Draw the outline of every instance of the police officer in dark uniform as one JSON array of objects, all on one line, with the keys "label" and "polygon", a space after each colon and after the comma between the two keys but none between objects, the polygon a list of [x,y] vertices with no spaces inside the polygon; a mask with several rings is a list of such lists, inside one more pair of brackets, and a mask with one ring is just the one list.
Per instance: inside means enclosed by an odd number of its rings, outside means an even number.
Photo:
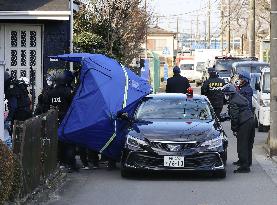
[{"label": "police officer in dark uniform", "polygon": [[249,103],[249,107],[252,111],[253,109],[252,102],[253,90],[250,85],[251,77],[250,78],[250,73],[247,71],[244,70],[239,73],[239,83],[238,81],[239,87],[239,93],[247,99]]},{"label": "police officer in dark uniform", "polygon": [[231,120],[231,128],[234,134],[237,138],[237,149],[239,161],[232,163],[235,165],[239,165],[238,169],[234,170],[234,173],[246,173],[250,172],[250,167],[252,164],[252,151],[254,140],[255,134],[255,130],[253,117],[253,113],[249,108],[249,104],[247,99],[237,92],[235,86],[231,84],[226,84],[222,91],[229,99],[229,113]]},{"label": "police officer in dark uniform", "polygon": [[173,69],[173,77],[169,78],[168,77],[166,88],[166,93],[186,93],[188,88],[190,87],[190,84],[187,78],[180,75],[180,68],[177,66],[176,65]]},{"label": "police officer in dark uniform", "polygon": [[42,92],[38,97],[38,103],[36,107],[35,114],[35,115],[39,115],[43,113],[45,113],[50,110],[50,106],[48,97],[49,93],[49,91],[53,89],[54,87],[53,76],[49,75],[46,79],[46,85]]},{"label": "police officer in dark uniform", "polygon": [[224,103],[224,94],[222,93],[222,89],[225,84],[225,82],[223,79],[219,78],[215,70],[215,68],[208,68],[209,78],[209,79],[204,82],[202,87],[201,88],[201,95],[203,95],[207,96],[212,105],[216,115],[217,116],[219,120],[220,118],[220,114],[222,110]]},{"label": "police officer in dark uniform", "polygon": [[[55,84],[53,88],[50,91],[49,89],[48,96],[45,98],[49,100],[48,101],[47,103],[52,107],[52,106],[57,108],[58,112],[58,121],[60,124],[63,120],[65,116],[72,101],[72,92],[71,88],[67,86],[67,81],[66,77],[65,72],[58,72],[58,71],[54,74],[53,79]],[[69,172],[78,170],[77,169],[75,157],[75,145],[65,142],[59,140],[58,145],[58,159],[61,165],[67,164],[69,167]]]},{"label": "police officer in dark uniform", "polygon": [[31,104],[30,98],[29,97],[29,93],[27,89],[28,85],[28,79],[26,78],[20,78],[22,79],[12,81],[8,72],[5,72],[4,81],[4,87],[5,97],[8,101],[8,105],[9,113],[6,120],[6,124],[7,124],[11,125],[10,129],[11,128],[15,120],[22,121],[24,121],[32,117]]}]

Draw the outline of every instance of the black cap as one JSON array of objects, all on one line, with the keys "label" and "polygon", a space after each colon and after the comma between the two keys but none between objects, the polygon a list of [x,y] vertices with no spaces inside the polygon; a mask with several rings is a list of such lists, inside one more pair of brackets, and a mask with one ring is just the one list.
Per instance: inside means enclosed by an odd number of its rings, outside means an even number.
[{"label": "black cap", "polygon": [[179,67],[177,66],[176,65],[173,69],[173,73],[180,73],[181,72]]},{"label": "black cap", "polygon": [[208,73],[215,73],[216,72],[215,68],[211,67],[209,68],[208,69]]}]

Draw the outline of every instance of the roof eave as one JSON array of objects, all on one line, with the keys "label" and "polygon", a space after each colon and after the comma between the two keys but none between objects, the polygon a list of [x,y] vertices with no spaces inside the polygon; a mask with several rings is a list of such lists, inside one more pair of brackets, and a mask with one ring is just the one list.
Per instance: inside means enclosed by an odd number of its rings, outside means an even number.
[{"label": "roof eave", "polygon": [[0,11],[0,20],[31,20],[69,20],[70,15],[70,11]]}]

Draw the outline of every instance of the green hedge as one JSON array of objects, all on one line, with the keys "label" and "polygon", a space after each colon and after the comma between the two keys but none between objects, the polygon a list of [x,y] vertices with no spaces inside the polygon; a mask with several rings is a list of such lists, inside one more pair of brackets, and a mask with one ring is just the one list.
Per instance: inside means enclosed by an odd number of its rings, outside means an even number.
[{"label": "green hedge", "polygon": [[0,139],[0,204],[2,204],[6,201],[12,201],[18,197],[19,195],[21,184],[21,170],[20,165],[16,157]]}]

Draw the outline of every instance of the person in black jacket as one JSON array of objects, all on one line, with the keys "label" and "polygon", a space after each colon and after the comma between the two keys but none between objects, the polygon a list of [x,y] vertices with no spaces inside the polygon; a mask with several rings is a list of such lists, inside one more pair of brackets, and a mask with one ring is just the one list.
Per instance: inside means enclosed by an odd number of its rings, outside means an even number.
[{"label": "person in black jacket", "polygon": [[169,78],[167,81],[166,89],[166,93],[186,93],[188,88],[190,87],[190,84],[187,78],[180,75],[180,68],[177,66],[176,65],[173,69],[173,73],[174,73],[173,77]]},{"label": "person in black jacket", "polygon": [[[53,79],[55,85],[50,91],[49,89],[46,99],[49,101],[45,104],[47,104],[51,107],[53,107],[57,108],[58,112],[58,119],[59,125],[63,120],[71,104],[73,96],[72,91],[72,89],[68,86],[67,85],[67,81],[66,76],[64,72],[58,72],[58,71],[54,74]],[[65,165],[65,164],[69,166],[69,172],[78,170],[76,165],[75,154],[75,145],[70,143],[69,143],[59,140],[58,143],[58,159],[61,165]]]},{"label": "person in black jacket", "polygon": [[231,120],[231,129],[237,138],[237,148],[238,156],[239,160],[233,163],[235,165],[239,165],[238,169],[234,170],[234,173],[246,173],[250,172],[250,167],[252,164],[252,150],[254,141],[255,133],[255,129],[254,125],[253,114],[249,107],[248,100],[237,92],[233,84],[229,84],[223,87],[223,93],[229,97],[229,113]]},{"label": "person in black jacket", "polygon": [[12,128],[15,120],[20,121],[24,121],[32,117],[31,104],[30,98],[29,97],[29,93],[27,89],[29,83],[27,78],[25,77],[21,77],[20,79],[16,80],[12,80],[8,72],[5,71],[4,85],[4,89],[5,97],[8,101],[8,107],[9,113],[6,119],[5,124],[5,129],[9,130],[11,135],[12,133]]},{"label": "person in black jacket", "polygon": [[247,99],[249,103],[249,107],[252,111],[253,109],[252,102],[253,90],[250,85],[251,77],[249,72],[244,70],[239,73],[239,93]]},{"label": "person in black jacket", "polygon": [[215,70],[215,68],[208,68],[209,78],[209,79],[204,82],[202,87],[201,88],[201,95],[203,95],[207,96],[212,105],[216,115],[217,116],[219,120],[220,118],[220,114],[222,110],[224,103],[224,94],[222,93],[222,89],[225,84],[225,82],[223,79],[219,78]]}]

